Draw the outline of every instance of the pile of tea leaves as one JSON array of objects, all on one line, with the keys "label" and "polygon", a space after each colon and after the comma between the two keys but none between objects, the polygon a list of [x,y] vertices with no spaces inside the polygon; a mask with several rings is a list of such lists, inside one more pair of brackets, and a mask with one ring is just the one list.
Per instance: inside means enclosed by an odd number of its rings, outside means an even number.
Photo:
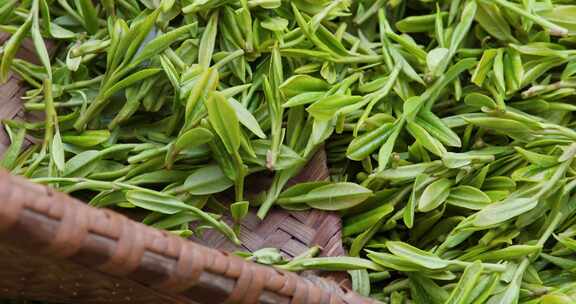
[{"label": "pile of tea leaves", "polygon": [[[272,207],[293,210],[319,209],[339,212],[343,219],[343,235],[350,257],[314,258],[319,249],[287,262],[272,248],[246,256],[250,259],[295,271],[307,269],[349,270],[355,291],[386,303],[492,303],[576,303],[576,135],[574,114],[576,110],[576,4],[569,0],[356,0],[99,0],[4,0],[0,6],[0,30],[12,36],[1,48],[0,79],[6,81],[11,71],[22,77],[30,88],[23,97],[25,110],[46,118],[40,122],[4,121],[12,143],[0,163],[6,169],[80,198],[97,207],[136,208],[149,211],[144,223],[185,236],[215,228],[238,244],[238,225],[227,225],[221,218],[227,213],[239,223],[251,207],[258,208],[258,216],[264,219]],[[330,180],[285,186],[321,148],[327,152]],[[256,197],[247,198],[245,178],[262,171],[274,173],[270,188]],[[39,60],[37,65],[14,57],[26,39],[32,40]],[[221,201],[218,195],[233,192],[234,204]],[[53,55],[46,46],[46,40],[58,47]],[[36,144],[24,146],[25,137],[36,138]]]}]

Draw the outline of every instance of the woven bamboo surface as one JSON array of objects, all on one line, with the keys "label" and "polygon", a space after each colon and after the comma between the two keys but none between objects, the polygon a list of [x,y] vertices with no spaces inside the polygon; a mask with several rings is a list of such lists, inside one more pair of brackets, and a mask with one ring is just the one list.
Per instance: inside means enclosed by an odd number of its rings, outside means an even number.
[{"label": "woven bamboo surface", "polygon": [[[299,212],[289,212],[274,208],[263,222],[256,215],[256,209],[250,211],[246,218],[242,221],[240,238],[243,242],[241,246],[236,245],[221,234],[212,230],[203,234],[201,238],[194,238],[194,240],[213,248],[218,248],[230,251],[240,250],[252,252],[260,248],[271,247],[279,248],[286,257],[293,257],[305,251],[312,245],[320,245],[323,249],[322,253],[327,256],[338,256],[345,255],[341,241],[341,221],[339,216],[334,213],[315,210]],[[291,183],[325,180],[328,178],[328,170],[326,166],[326,156],[324,151],[319,151],[302,171],[302,173],[291,180]],[[266,189],[272,176],[261,176],[254,180],[248,180],[246,186],[250,189],[258,188]],[[230,217],[225,219],[232,224]]]},{"label": "woven bamboo surface", "polygon": [[[139,224],[110,211],[93,209],[69,197],[2,172],[0,176],[0,255],[0,297],[22,298],[71,303],[220,303],[227,299],[229,303],[371,303],[331,281],[312,276],[306,278],[246,262],[228,254],[224,251],[241,250],[253,251],[265,247],[278,247],[287,257],[295,256],[314,244],[323,247],[322,256],[345,255],[341,242],[341,221],[336,214],[318,211],[290,212],[274,209],[264,221],[259,221],[252,210],[242,225],[240,237],[243,242],[242,247],[237,247],[218,234],[210,231],[194,241],[220,250],[214,250]],[[25,92],[18,77],[11,75],[10,81],[0,86],[0,119],[15,119],[32,120],[36,117],[21,110],[21,96]],[[328,177],[323,152],[317,154],[308,167],[293,182],[307,180],[321,180]],[[34,62],[33,46],[27,41],[17,56]],[[9,144],[8,136],[0,130],[0,156]],[[6,34],[0,33],[0,44],[6,40]],[[342,283],[343,276],[332,276]],[[34,139],[27,138],[28,144]]]},{"label": "woven bamboo surface", "polygon": [[[18,76],[11,72],[8,80],[5,84],[0,84],[0,120],[10,119],[27,120],[34,120],[38,119],[38,114],[30,113],[22,110],[22,102],[20,98],[25,92],[26,88],[22,86],[22,82]],[[32,42],[27,39],[17,53],[16,57],[22,59],[27,60],[31,62],[38,63]],[[9,139],[4,129],[5,128],[0,128],[0,156],[6,150],[10,143]],[[10,36],[6,33],[0,32],[0,45],[4,45],[4,44]],[[55,45],[48,42],[48,48],[50,52],[55,52]],[[25,145],[29,145],[33,139],[28,135],[25,140]]]}]

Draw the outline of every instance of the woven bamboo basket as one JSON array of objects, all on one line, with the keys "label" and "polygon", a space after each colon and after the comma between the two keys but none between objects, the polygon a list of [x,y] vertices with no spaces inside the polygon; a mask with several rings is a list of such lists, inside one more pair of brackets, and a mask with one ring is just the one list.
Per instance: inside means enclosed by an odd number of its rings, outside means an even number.
[{"label": "woven bamboo basket", "polygon": [[[337,214],[319,211],[293,212],[273,210],[265,220],[260,222],[252,211],[243,222],[240,237],[243,246],[236,246],[217,233],[209,232],[198,238],[187,240],[141,224],[112,210],[93,208],[69,196],[10,174],[0,170],[0,298],[38,300],[59,303],[302,303],[376,303],[351,291],[344,273],[311,272],[296,274],[253,263],[230,254],[234,250],[252,251],[267,247],[278,247],[286,257],[294,257],[314,245],[321,246],[324,257],[345,255],[341,240],[341,222]],[[19,78],[13,74],[8,82],[0,86],[0,120],[7,119],[35,120],[39,118],[22,110],[20,98],[25,90]],[[328,177],[325,155],[321,150],[293,182],[305,180],[322,180]],[[30,42],[26,42],[17,56],[35,62],[33,48]],[[0,130],[0,156],[9,144],[8,136]],[[0,46],[9,36],[0,32]],[[27,137],[27,145],[35,139]]]}]

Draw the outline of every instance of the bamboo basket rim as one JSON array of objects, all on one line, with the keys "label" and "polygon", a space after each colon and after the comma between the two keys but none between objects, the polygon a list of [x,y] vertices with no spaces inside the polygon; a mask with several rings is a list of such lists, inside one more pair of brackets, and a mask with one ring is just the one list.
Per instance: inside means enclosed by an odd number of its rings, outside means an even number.
[{"label": "bamboo basket rim", "polygon": [[[377,303],[372,300],[362,297],[333,281],[315,276],[303,276],[247,261],[224,251],[207,247],[171,234],[136,222],[111,210],[93,208],[67,195],[12,175],[5,171],[0,171],[0,195],[3,199],[3,207],[0,211],[0,256],[3,260],[30,260],[38,264],[49,263],[71,265],[85,277],[104,278],[123,286],[130,286],[132,292],[117,301],[113,298],[105,301],[112,303],[123,303],[127,297],[146,303],[157,303],[159,298],[168,303]],[[0,282],[17,281],[20,274],[10,270],[0,274]],[[31,296],[36,297],[54,290],[35,291],[31,288]],[[83,290],[94,288],[88,280],[84,280]],[[75,274],[51,273],[58,278]],[[105,303],[98,300],[86,299],[85,303]],[[21,287],[20,294],[27,295],[26,287]],[[152,301],[141,297],[153,297]],[[21,261],[15,265],[23,265]]]}]

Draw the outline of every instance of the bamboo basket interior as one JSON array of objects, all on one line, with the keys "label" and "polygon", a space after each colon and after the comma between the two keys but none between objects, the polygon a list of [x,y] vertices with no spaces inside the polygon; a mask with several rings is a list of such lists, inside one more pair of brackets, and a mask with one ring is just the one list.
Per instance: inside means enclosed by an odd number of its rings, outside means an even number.
[{"label": "bamboo basket interior", "polygon": [[[345,256],[341,240],[341,220],[337,214],[315,210],[302,212],[289,212],[275,208],[264,221],[260,221],[252,210],[242,223],[240,238],[243,242],[241,246],[237,246],[215,231],[209,231],[201,236],[186,240],[140,224],[114,211],[94,209],[68,196],[0,171],[0,251],[0,298],[39,300],[62,303],[372,303],[375,301],[359,296],[349,289],[349,281],[344,273],[306,272],[298,275],[245,261],[230,254],[233,250],[252,251],[267,247],[277,247],[287,257],[294,257],[314,245],[322,247],[322,256]],[[0,119],[37,120],[42,118],[41,114],[23,111],[21,97],[26,89],[18,77],[12,73],[8,82],[0,86]],[[319,151],[300,175],[290,182],[321,180],[328,178],[325,153]],[[17,56],[35,62],[35,53],[31,41],[26,41]],[[0,131],[0,156],[11,143],[2,127]],[[251,185],[266,185],[267,176],[259,176]],[[0,32],[0,43],[4,44],[9,35]],[[27,136],[25,146],[37,140]],[[50,50],[54,52],[58,46],[49,43]]]}]

